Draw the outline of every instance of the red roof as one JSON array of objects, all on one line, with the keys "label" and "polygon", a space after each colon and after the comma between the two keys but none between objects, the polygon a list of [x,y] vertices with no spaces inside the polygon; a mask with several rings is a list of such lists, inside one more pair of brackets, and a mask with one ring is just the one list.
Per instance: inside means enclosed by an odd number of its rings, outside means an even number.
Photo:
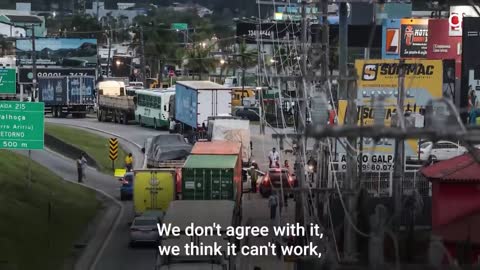
[{"label": "red roof", "polygon": [[480,182],[480,164],[475,161],[469,153],[447,160],[438,162],[438,163],[422,168],[420,171],[423,175],[431,181],[452,182]]}]

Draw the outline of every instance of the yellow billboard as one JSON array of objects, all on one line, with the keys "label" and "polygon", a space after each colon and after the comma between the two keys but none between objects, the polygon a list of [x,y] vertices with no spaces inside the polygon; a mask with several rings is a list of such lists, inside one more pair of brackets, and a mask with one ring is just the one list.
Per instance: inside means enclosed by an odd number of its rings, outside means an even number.
[{"label": "yellow billboard", "polygon": [[[359,103],[357,110],[357,118],[359,126],[363,119],[363,125],[372,125],[374,121],[374,111],[372,107],[372,97],[381,96],[384,98],[385,110],[384,118],[386,127],[391,125],[392,117],[396,112],[396,106],[398,98],[399,88],[399,80],[400,60],[391,60],[381,59],[379,60],[356,60],[355,65],[357,72],[357,100]],[[417,59],[415,60],[405,60],[404,66],[405,74],[404,86],[405,92],[404,111],[412,113],[422,113],[430,100],[441,98],[443,94],[443,64],[441,60],[427,60]],[[376,145],[370,140],[364,141],[364,150],[367,151],[375,149],[375,152],[390,155],[394,155],[394,141],[385,139],[380,141]],[[341,126],[345,121],[347,101],[340,99],[338,109],[338,122]],[[416,155],[418,147],[418,140],[408,140],[406,144],[406,156],[412,156]]]}]

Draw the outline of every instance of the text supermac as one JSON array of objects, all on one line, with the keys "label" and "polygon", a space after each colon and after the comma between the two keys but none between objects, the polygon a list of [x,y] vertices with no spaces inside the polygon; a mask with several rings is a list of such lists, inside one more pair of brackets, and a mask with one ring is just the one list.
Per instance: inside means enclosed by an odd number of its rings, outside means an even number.
[{"label": "text supermac", "polygon": [[[400,60],[356,60],[356,66],[358,77],[358,88],[368,88],[366,89],[381,88],[383,91],[386,88],[398,89],[398,78],[401,68]],[[438,88],[441,94],[443,75],[443,65],[441,60],[406,60],[404,64],[405,78],[405,84],[408,89],[424,89],[430,92],[436,92]]]}]

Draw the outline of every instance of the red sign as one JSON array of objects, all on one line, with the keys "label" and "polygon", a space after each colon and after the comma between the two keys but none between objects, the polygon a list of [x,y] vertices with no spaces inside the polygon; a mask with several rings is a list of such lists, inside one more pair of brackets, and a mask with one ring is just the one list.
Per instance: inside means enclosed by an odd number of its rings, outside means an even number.
[{"label": "red sign", "polygon": [[448,31],[451,25],[448,19],[430,19],[428,25],[429,37],[427,51],[427,59],[442,60],[451,59],[455,60],[456,64],[455,71],[455,75],[458,79],[461,75],[461,49],[462,37],[454,36],[450,36]]},{"label": "red sign", "polygon": [[175,71],[173,70],[169,70],[169,75],[170,77],[174,77],[175,75]]}]

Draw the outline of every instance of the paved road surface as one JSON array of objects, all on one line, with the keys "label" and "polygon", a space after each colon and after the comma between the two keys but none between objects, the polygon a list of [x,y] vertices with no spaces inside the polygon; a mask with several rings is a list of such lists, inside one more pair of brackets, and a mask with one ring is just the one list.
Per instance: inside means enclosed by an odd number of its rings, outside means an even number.
[{"label": "paved road surface", "polygon": [[[124,212],[119,225],[116,229],[100,260],[97,265],[96,269],[101,270],[120,270],[143,269],[153,269],[156,251],[155,247],[151,247],[132,249],[128,247],[129,239],[129,227],[128,223],[132,221],[134,215],[132,201],[122,202],[124,208]],[[73,161],[57,154],[47,151],[32,151],[32,158],[37,162],[47,167],[66,180],[75,181],[77,176],[76,165]],[[87,168],[86,184],[95,188],[103,191],[115,198],[119,199],[119,185],[118,180],[110,176],[102,174],[91,168]],[[120,140],[120,141],[123,147],[130,145]],[[138,158],[135,163],[141,162]],[[135,154],[135,149],[130,150]]]},{"label": "paved road surface", "polygon": [[[132,249],[128,247],[128,228],[127,223],[131,221],[133,215],[131,202],[124,203],[126,212],[122,220],[122,225],[116,230],[111,242],[107,247],[97,267],[98,270],[148,269],[153,269],[156,252],[155,248]],[[96,120],[91,118],[83,119],[55,119],[51,118],[46,120],[47,122],[93,128],[113,133],[142,146],[147,138],[167,131],[159,131],[134,125],[124,125],[108,123],[101,123]],[[274,224],[269,218],[269,210],[267,205],[267,201],[258,194],[244,194],[243,213],[243,224],[263,226],[271,226]],[[265,169],[268,164],[266,160],[268,153],[274,145],[279,148],[275,141],[271,139],[271,130],[267,129],[267,136],[260,136],[258,126],[251,125],[253,146],[254,159],[260,164],[261,169]],[[284,270],[293,269],[292,264],[286,263],[275,257],[244,257],[239,259],[239,265],[241,270],[249,270],[256,266],[266,269]],[[91,185],[98,185],[98,188],[104,190],[118,198],[118,185],[113,178],[111,183],[99,177]],[[286,212],[282,211],[281,219],[276,219],[275,224],[293,222],[293,215],[294,203],[292,199]],[[256,238],[252,239],[248,239],[249,245],[264,245],[272,239],[262,238]],[[290,159],[290,163],[293,164],[293,157],[287,155],[281,158],[286,158]],[[70,162],[65,160],[57,166],[66,167],[65,162]],[[131,152],[134,145],[122,143],[129,146]],[[43,155],[51,156],[51,154],[40,152]],[[47,158],[47,163],[54,162]],[[133,153],[139,155],[138,150]],[[73,161],[70,166],[74,166]],[[89,170],[89,174],[94,173]]]}]

